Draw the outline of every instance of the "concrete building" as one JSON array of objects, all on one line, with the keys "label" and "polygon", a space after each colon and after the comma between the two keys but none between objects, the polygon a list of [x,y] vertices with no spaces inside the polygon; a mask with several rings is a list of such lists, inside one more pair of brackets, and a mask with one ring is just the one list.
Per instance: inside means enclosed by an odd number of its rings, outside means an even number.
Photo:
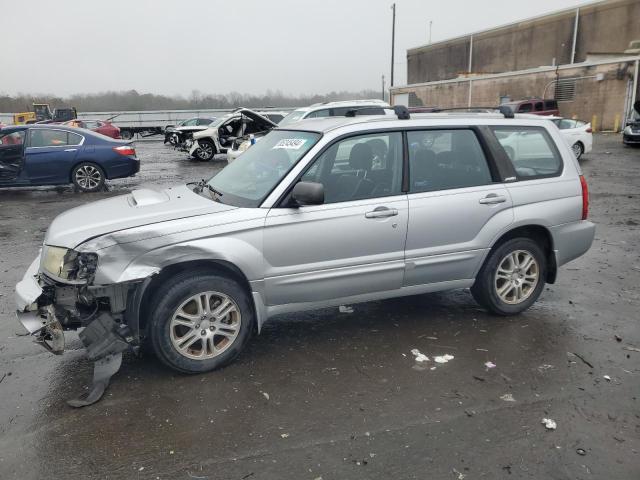
[{"label": "concrete building", "polygon": [[638,80],[640,53],[640,0],[609,0],[591,4],[440,42],[407,50],[408,85],[394,87],[391,91],[393,103],[414,106],[460,107],[496,105],[505,100],[517,100],[529,97],[557,98],[562,115],[592,121],[599,130],[619,130],[628,116],[634,99],[638,97]]}]

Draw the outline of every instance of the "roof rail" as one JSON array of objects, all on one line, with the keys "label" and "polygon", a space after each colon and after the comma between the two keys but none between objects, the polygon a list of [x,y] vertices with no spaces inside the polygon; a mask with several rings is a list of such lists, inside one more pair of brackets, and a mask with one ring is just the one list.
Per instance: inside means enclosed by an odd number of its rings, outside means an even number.
[{"label": "roof rail", "polygon": [[411,118],[407,107],[402,105],[397,105],[392,107],[399,120],[407,120]]},{"label": "roof rail", "polygon": [[441,108],[434,108],[434,113],[450,111],[466,111],[478,113],[482,113],[488,111],[497,111],[501,113],[506,118],[514,118],[514,114],[512,109],[506,105],[502,105],[498,106],[475,106],[463,107]]}]

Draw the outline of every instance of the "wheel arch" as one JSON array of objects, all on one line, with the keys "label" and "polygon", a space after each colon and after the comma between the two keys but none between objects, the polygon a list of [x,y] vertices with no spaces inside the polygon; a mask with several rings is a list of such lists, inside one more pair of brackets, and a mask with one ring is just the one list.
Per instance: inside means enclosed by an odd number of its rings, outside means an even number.
[{"label": "wheel arch", "polygon": [[531,238],[541,245],[545,254],[547,262],[547,273],[545,281],[551,284],[555,283],[557,275],[557,264],[555,255],[553,237],[549,229],[543,225],[535,224],[528,224],[515,227],[503,233],[493,242],[490,251],[493,251],[505,242],[514,238]]},{"label": "wheel arch", "polygon": [[149,277],[139,284],[135,292],[129,296],[129,304],[127,308],[127,322],[134,331],[142,332],[146,329],[155,291],[162,283],[179,274],[188,270],[199,273],[206,272],[226,276],[238,282],[246,291],[255,315],[256,309],[251,292],[252,290],[248,279],[239,267],[228,260],[216,259],[208,260],[192,260],[165,265],[158,273]]}]

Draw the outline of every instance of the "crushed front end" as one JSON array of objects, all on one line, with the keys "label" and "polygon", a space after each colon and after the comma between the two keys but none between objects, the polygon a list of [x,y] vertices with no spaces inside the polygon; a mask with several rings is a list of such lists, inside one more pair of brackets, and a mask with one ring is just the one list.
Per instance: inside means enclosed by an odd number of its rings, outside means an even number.
[{"label": "crushed front end", "polygon": [[78,407],[94,403],[101,398],[111,376],[118,371],[122,358],[122,352],[139,343],[139,338],[126,323],[125,315],[129,291],[136,288],[136,283],[126,283],[103,286],[92,285],[98,259],[96,254],[78,252],[70,249],[45,245],[40,255],[33,261],[22,280],[16,286],[17,318],[37,343],[54,354],[62,354],[65,348],[64,331],[82,329],[79,336],[86,349],[88,358],[95,362],[93,385],[89,392],[82,397],[68,402],[71,406]]}]

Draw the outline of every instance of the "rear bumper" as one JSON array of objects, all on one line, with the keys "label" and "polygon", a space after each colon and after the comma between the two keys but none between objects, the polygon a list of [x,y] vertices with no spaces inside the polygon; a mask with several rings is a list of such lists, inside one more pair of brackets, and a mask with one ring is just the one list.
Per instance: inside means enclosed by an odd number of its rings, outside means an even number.
[{"label": "rear bumper", "polygon": [[584,220],[556,226],[550,229],[553,239],[557,267],[559,267],[581,256],[587,252],[592,245],[595,234],[595,226],[591,221]]}]

